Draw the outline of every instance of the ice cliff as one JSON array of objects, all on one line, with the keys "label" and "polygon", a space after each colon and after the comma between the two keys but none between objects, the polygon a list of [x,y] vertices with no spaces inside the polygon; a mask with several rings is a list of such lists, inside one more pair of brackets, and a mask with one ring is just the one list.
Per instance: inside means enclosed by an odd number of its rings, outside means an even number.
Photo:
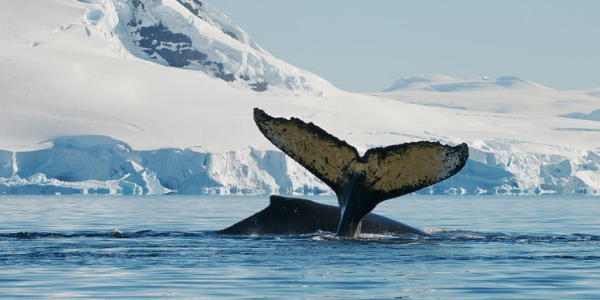
[{"label": "ice cliff", "polygon": [[[187,149],[164,149],[149,151],[136,151],[125,143],[103,136],[72,136],[59,138],[46,142],[52,144],[51,148],[27,152],[16,152],[0,151],[0,193],[7,194],[135,194],[139,195],[172,193],[185,194],[312,194],[331,193],[328,187],[279,151],[268,150],[262,151],[250,147],[236,151],[217,153],[205,153]],[[598,193],[598,186],[594,183],[599,174],[600,156],[596,152],[576,153],[572,156],[552,154],[534,154],[517,151],[518,145],[493,141],[488,141],[471,148],[471,157],[463,171],[446,181],[420,191],[423,194],[487,194]]]},{"label": "ice cliff", "polygon": [[103,136],[72,136],[59,138],[46,142],[52,144],[51,148],[34,151],[13,153],[6,151],[0,151],[0,194],[135,194],[139,195],[172,193],[187,194],[301,194],[326,193],[328,188],[278,151],[259,151],[251,148],[221,153],[202,153],[187,149],[163,149],[151,151],[134,151],[128,144]]}]

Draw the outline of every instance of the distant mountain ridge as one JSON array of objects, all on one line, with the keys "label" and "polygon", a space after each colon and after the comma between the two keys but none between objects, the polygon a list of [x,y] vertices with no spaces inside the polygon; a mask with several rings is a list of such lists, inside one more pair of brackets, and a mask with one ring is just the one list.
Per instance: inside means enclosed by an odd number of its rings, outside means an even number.
[{"label": "distant mountain ridge", "polygon": [[441,92],[456,92],[475,91],[495,89],[549,89],[540,84],[530,81],[526,81],[514,76],[505,76],[494,79],[484,77],[467,79],[457,78],[453,78],[449,76],[436,74],[428,74],[424,75],[411,77],[403,77],[397,80],[388,88],[381,91],[384,92],[389,92],[403,90],[425,90]]},{"label": "distant mountain ridge", "polygon": [[388,88],[380,92],[367,94],[422,105],[450,108],[454,109],[500,113],[513,113],[529,115],[562,117],[592,120],[598,119],[593,111],[598,110],[598,89],[578,90],[556,90],[535,82],[526,80],[513,76],[505,76],[494,79],[483,77],[465,79],[436,74],[429,74],[411,77],[403,77],[398,79]]}]

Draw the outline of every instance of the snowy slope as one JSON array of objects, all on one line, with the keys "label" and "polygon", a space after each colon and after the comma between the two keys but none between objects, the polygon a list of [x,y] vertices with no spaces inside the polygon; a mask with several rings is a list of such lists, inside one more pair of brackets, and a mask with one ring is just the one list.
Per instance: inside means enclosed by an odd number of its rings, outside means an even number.
[{"label": "snowy slope", "polygon": [[[277,60],[259,47],[238,27],[204,1],[190,0],[9,0],[0,2],[0,101],[0,193],[83,193],[150,194],[169,192],[193,194],[212,193],[312,193],[329,192],[328,188],[267,142],[253,124],[252,109],[259,106],[274,116],[297,117],[315,123],[363,151],[371,147],[420,140],[433,140],[454,144],[466,141],[471,149],[471,158],[465,171],[423,193],[508,193],[581,192],[596,193],[600,188],[599,122],[558,116],[569,113],[587,114],[598,108],[598,91],[576,91],[565,99],[547,102],[545,95],[554,95],[557,91],[527,82],[505,85],[501,83],[454,91],[451,87],[433,92],[411,83],[402,89],[374,96],[348,93],[335,88],[321,78]],[[259,93],[256,83],[268,82],[268,90]],[[471,97],[459,101],[467,92]]]}]

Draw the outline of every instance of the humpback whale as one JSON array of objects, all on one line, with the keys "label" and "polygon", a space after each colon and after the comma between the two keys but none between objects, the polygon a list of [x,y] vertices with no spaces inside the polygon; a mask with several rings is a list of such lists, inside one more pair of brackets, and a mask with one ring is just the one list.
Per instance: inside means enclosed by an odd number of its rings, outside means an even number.
[{"label": "humpback whale", "polygon": [[[356,148],[339,139],[312,123],[306,123],[296,118],[289,119],[273,117],[260,109],[254,108],[254,121],[263,135],[278,148],[289,156],[330,187],[336,195],[339,207],[339,214],[310,212],[302,216],[319,224],[336,224],[335,234],[344,237],[356,237],[360,232],[366,216],[381,202],[416,191],[451,177],[463,168],[468,158],[468,146],[464,143],[453,147],[435,142],[421,141],[369,149],[364,155],[360,156]],[[267,209],[231,227],[256,220],[265,220],[264,216],[281,209],[278,198],[271,198],[271,204]],[[288,229],[295,228],[299,233],[304,230],[321,229],[319,225],[308,225],[304,222],[299,222],[305,227],[285,225]],[[319,207],[313,203],[307,203],[313,210]],[[236,231],[229,227],[223,233]],[[269,225],[272,234],[278,231]]]}]

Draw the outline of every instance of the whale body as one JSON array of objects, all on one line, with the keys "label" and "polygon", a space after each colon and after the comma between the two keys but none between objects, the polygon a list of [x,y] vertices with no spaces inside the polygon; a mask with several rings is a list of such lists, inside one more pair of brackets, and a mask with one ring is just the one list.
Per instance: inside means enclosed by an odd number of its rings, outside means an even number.
[{"label": "whale body", "polygon": [[[338,207],[319,203],[305,199],[283,197],[274,195],[270,197],[270,202],[269,206],[257,213],[229,227],[217,232],[221,234],[250,235],[255,234],[281,234],[285,235],[302,234],[309,234],[319,231],[336,233],[340,216],[340,211]],[[426,233],[400,222],[373,213],[369,213],[363,218],[362,222],[361,233],[372,234],[408,234],[425,235]]]}]

